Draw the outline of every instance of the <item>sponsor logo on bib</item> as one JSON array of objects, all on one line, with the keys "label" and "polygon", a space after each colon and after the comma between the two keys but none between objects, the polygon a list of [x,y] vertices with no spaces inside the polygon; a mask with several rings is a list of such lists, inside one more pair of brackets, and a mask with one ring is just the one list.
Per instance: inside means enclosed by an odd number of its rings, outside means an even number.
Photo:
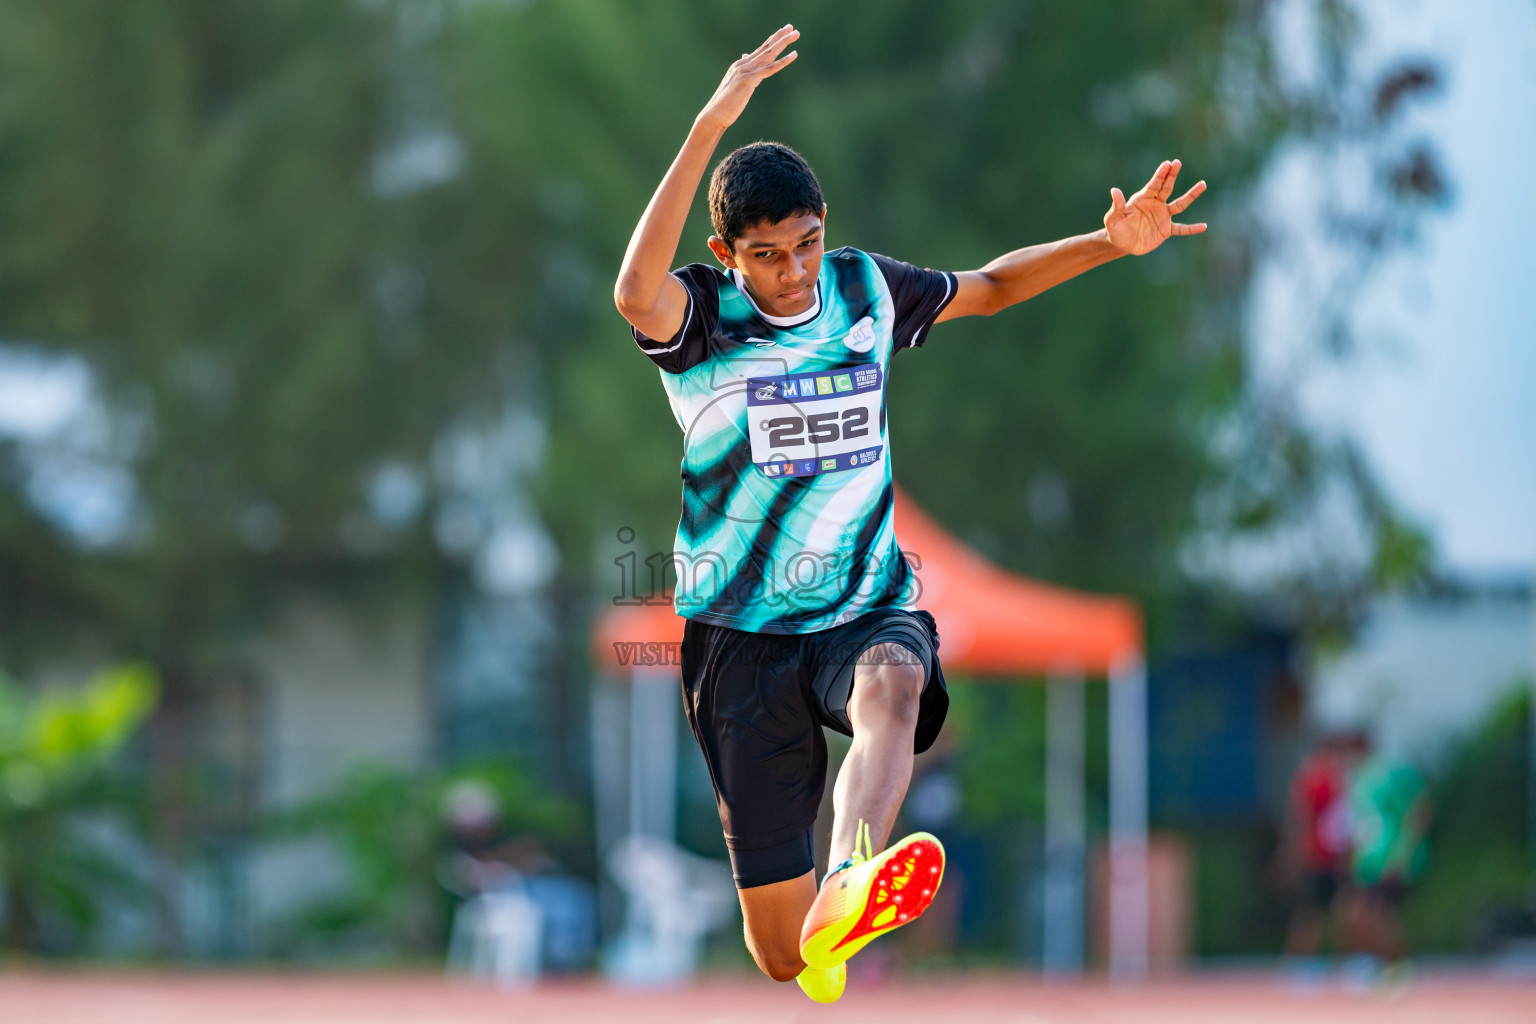
[{"label": "sponsor logo on bib", "polygon": [[865,317],[852,325],[844,339],[845,346],[850,350],[857,353],[863,353],[868,351],[873,347],[876,337],[873,318]]}]

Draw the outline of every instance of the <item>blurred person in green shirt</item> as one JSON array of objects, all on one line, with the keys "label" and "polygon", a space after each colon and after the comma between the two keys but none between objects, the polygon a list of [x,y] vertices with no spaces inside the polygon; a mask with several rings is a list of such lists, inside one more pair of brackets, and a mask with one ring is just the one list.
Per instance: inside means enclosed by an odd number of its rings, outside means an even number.
[{"label": "blurred person in green shirt", "polygon": [[1350,779],[1349,801],[1354,837],[1351,859],[1352,890],[1346,915],[1358,946],[1391,964],[1402,960],[1407,954],[1399,910],[1413,883],[1421,877],[1427,860],[1427,834],[1432,810],[1421,773],[1406,760],[1375,754],[1362,761]]}]

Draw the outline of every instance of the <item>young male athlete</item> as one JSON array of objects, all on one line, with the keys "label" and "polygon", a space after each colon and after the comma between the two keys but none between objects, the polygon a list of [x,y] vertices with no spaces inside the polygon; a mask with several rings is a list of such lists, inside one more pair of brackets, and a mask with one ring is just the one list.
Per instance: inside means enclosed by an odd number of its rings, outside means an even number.
[{"label": "young male athlete", "polygon": [[[944,853],[937,838],[920,832],[884,849],[911,776],[913,756],[934,742],[948,707],[933,617],[913,608],[914,577],[896,543],[892,523],[892,477],[886,441],[885,380],[894,351],[922,345],[932,324],[960,316],[989,315],[1121,255],[1147,253],[1171,235],[1205,230],[1171,221],[1205,189],[1203,181],[1170,203],[1179,162],[1165,162],[1129,201],[1115,188],[1102,230],[1011,252],[972,272],[940,273],[846,247],[824,252],[825,204],[816,178],[799,154],[777,143],[757,143],[732,152],[716,167],[710,183],[711,249],[726,271],[698,263],[670,270],[697,186],[719,141],[762,81],[792,62],[797,31],[787,25],[733,64],[700,114],[633,233],[615,288],[615,300],[642,351],[656,363],[684,438],[682,515],[676,538],[677,610],[686,620],[681,656],[686,714],[710,770],[744,916],[746,944],[761,970],[778,981],[796,978],[813,999],[830,1003],[842,994],[846,960],[870,940],[921,915],[943,879]],[[823,725],[853,738],[834,788],[833,867],[817,891],[811,834],[828,766]]]}]

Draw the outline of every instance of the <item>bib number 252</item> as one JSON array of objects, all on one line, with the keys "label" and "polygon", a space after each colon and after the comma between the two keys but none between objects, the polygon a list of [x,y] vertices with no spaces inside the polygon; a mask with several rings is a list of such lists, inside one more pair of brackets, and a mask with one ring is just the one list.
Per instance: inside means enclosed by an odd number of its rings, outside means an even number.
[{"label": "bib number 252", "polygon": [[797,415],[774,417],[767,422],[769,445],[776,450],[797,447],[807,444],[823,445],[869,435],[869,409],[865,407],[855,407],[842,410],[811,414],[803,417]]}]

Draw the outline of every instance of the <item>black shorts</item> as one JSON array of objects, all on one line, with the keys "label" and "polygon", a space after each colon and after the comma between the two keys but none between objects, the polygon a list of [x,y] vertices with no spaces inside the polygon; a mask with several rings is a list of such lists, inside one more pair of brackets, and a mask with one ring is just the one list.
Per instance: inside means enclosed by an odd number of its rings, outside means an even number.
[{"label": "black shorts", "polygon": [[875,644],[896,643],[913,652],[925,668],[925,677],[914,740],[917,753],[933,745],[947,714],[949,699],[937,653],[939,637],[931,614],[891,608],[875,610],[841,626],[813,633],[789,635],[752,633],[688,620],[680,649],[684,701],[689,724],[707,762],[737,886],[747,888],[792,879],[813,870],[812,829],[822,797],[828,760],[823,726],[851,737],[847,706],[858,656]]}]

